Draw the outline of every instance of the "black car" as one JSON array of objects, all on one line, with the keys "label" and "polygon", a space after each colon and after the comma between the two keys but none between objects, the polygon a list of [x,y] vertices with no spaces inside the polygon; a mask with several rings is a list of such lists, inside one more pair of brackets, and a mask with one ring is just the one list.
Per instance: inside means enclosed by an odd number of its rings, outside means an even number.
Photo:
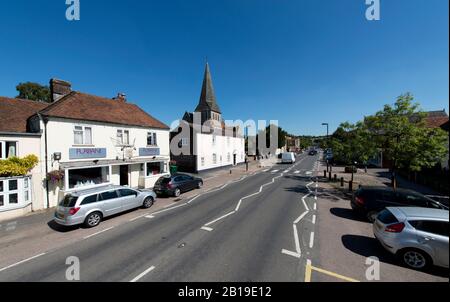
[{"label": "black car", "polygon": [[316,155],[317,154],[317,150],[310,150],[309,153],[309,155]]},{"label": "black car", "polygon": [[351,206],[354,211],[365,216],[370,222],[374,222],[375,219],[380,211],[387,207],[411,206],[418,207],[435,208],[448,210],[448,207],[415,191],[404,189],[395,189],[388,187],[360,187],[353,195],[351,202]]},{"label": "black car", "polygon": [[178,197],[181,193],[189,191],[197,188],[201,188],[203,184],[203,179],[184,174],[176,173],[178,174],[173,174],[169,176],[164,176],[159,178],[156,182],[154,186],[153,191],[158,195],[168,195]]}]

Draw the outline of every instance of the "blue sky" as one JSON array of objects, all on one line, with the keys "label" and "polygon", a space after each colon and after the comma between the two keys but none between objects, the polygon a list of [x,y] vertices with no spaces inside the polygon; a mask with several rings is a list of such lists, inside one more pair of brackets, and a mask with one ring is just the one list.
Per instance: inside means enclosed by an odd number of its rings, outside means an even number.
[{"label": "blue sky", "polygon": [[125,0],[119,1],[81,0],[81,21],[69,22],[65,19],[65,0],[16,0],[0,2],[0,96],[16,96],[15,86],[20,82],[31,81],[47,84],[52,76],[72,82],[74,90],[110,97],[124,91],[130,101],[138,104],[151,114],[168,124],[181,117],[186,110],[193,111],[198,101],[206,56],[210,64],[217,98],[225,119],[279,119],[279,125],[294,134],[324,134],[325,129],[320,123],[329,121],[332,131],[342,121],[355,121],[382,108],[383,104],[393,103],[398,95],[410,91],[426,110],[448,110],[449,80],[448,0],[381,0],[381,21],[370,22],[365,19],[365,0],[197,0],[157,1]]}]

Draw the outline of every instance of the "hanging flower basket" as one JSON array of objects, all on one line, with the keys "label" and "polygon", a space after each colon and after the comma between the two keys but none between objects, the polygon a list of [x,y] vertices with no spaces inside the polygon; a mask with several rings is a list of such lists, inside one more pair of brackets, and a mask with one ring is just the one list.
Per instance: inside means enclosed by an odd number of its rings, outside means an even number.
[{"label": "hanging flower basket", "polygon": [[65,175],[64,171],[58,170],[53,170],[55,171],[48,172],[47,175],[46,179],[54,184],[56,184],[62,181],[63,180]]}]

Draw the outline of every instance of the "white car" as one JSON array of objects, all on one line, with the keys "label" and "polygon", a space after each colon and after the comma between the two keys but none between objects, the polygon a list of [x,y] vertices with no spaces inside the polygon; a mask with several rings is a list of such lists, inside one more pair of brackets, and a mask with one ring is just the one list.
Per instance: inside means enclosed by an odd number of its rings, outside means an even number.
[{"label": "white car", "polygon": [[283,153],[282,154],[282,163],[294,163],[295,161],[295,154],[292,152],[285,152]]}]

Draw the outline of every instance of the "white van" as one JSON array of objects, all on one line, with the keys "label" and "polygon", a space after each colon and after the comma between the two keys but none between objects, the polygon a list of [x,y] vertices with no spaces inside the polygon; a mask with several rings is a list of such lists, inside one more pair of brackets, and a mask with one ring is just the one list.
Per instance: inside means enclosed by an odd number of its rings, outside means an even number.
[{"label": "white van", "polygon": [[295,161],[295,154],[292,152],[285,152],[283,153],[282,154],[282,163],[294,163]]}]

